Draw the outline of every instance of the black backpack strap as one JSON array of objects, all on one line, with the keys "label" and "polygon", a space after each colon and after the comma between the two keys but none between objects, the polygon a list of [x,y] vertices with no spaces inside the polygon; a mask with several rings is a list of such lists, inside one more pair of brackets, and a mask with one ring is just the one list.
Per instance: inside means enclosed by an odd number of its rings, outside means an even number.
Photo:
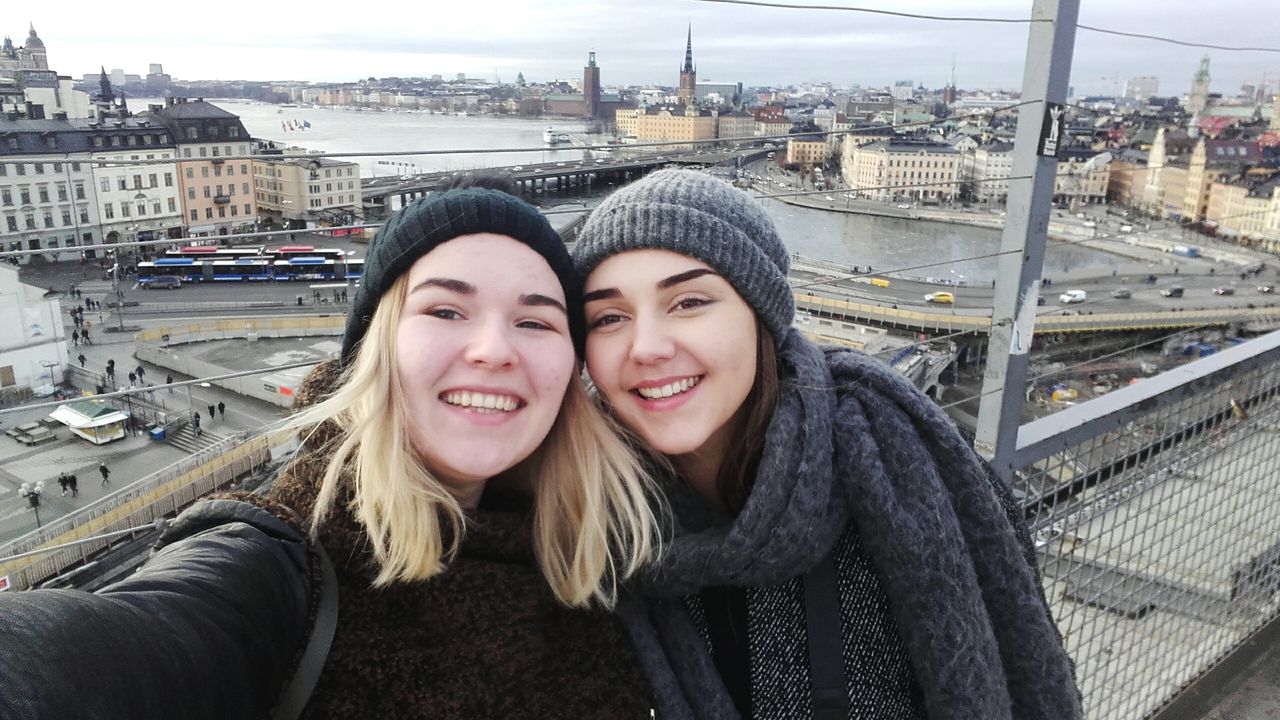
[{"label": "black backpack strap", "polygon": [[835,562],[832,553],[828,555],[804,577],[804,595],[814,720],[845,720],[848,716],[848,702],[843,663],[843,634],[841,628],[841,611]]},{"label": "black backpack strap", "polygon": [[315,547],[322,576],[319,601],[315,622],[303,653],[293,676],[285,688],[271,715],[271,720],[296,720],[302,713],[317,684],[335,633],[338,616],[338,592],[336,575],[329,557],[321,544],[315,541]]}]

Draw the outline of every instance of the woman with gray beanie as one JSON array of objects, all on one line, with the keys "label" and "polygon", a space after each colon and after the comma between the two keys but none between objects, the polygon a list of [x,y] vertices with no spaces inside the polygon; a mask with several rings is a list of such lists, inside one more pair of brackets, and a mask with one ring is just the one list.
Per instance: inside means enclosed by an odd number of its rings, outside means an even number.
[{"label": "woman with gray beanie", "polygon": [[665,717],[1071,720],[1081,714],[1072,668],[1045,604],[1033,550],[1008,488],[995,478],[940,409],[891,369],[853,350],[819,348],[791,327],[795,307],[788,281],[788,254],[768,216],[748,195],[700,172],[663,170],[614,193],[594,211],[581,232],[573,257],[584,280],[587,370],[609,409],[669,470],[662,486],[673,513],[673,534],[659,563],[634,586],[640,598],[620,608]]}]

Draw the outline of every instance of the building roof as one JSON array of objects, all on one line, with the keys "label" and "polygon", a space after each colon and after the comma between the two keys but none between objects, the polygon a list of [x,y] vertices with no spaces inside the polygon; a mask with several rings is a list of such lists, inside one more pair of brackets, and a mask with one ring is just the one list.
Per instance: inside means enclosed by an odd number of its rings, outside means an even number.
[{"label": "building roof", "polygon": [[936,143],[916,142],[902,140],[872,142],[861,149],[866,150],[908,154],[922,152],[941,154],[959,154],[959,151],[949,145]]},{"label": "building roof", "polygon": [[228,119],[239,120],[238,116],[213,104],[205,102],[202,98],[187,100],[180,98],[174,102],[163,107],[154,114],[165,120],[214,119]]}]

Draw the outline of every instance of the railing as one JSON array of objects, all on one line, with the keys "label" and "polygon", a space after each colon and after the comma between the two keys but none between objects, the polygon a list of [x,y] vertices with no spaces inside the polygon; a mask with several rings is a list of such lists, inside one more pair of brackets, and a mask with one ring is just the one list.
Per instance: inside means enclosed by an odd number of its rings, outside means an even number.
[{"label": "railing", "polygon": [[1047,596],[1069,652],[1075,661],[1089,720],[1136,720],[1149,716],[1264,625],[1280,617],[1280,332],[1275,332],[1025,425],[1019,430],[1015,480],[1039,554]]},{"label": "railing", "polygon": [[[33,532],[0,546],[0,559],[146,524],[175,513],[198,498],[267,463],[271,458],[271,439],[264,434],[257,437],[234,436],[176,463],[56,520]],[[0,563],[0,576],[8,575],[11,589],[25,589],[82,561],[110,544],[109,539],[101,539],[45,553]]]}]

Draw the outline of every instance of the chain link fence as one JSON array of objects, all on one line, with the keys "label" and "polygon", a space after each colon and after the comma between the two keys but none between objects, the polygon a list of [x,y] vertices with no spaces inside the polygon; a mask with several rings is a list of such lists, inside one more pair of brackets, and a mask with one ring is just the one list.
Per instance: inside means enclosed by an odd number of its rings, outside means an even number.
[{"label": "chain link fence", "polygon": [[1037,546],[1047,594],[1069,653],[1075,660],[1089,720],[1135,720],[1148,717],[1269,621],[1280,618],[1280,369],[1280,332],[1272,334],[1024,426],[1020,433],[1015,488],[1024,498],[1028,522]]}]

